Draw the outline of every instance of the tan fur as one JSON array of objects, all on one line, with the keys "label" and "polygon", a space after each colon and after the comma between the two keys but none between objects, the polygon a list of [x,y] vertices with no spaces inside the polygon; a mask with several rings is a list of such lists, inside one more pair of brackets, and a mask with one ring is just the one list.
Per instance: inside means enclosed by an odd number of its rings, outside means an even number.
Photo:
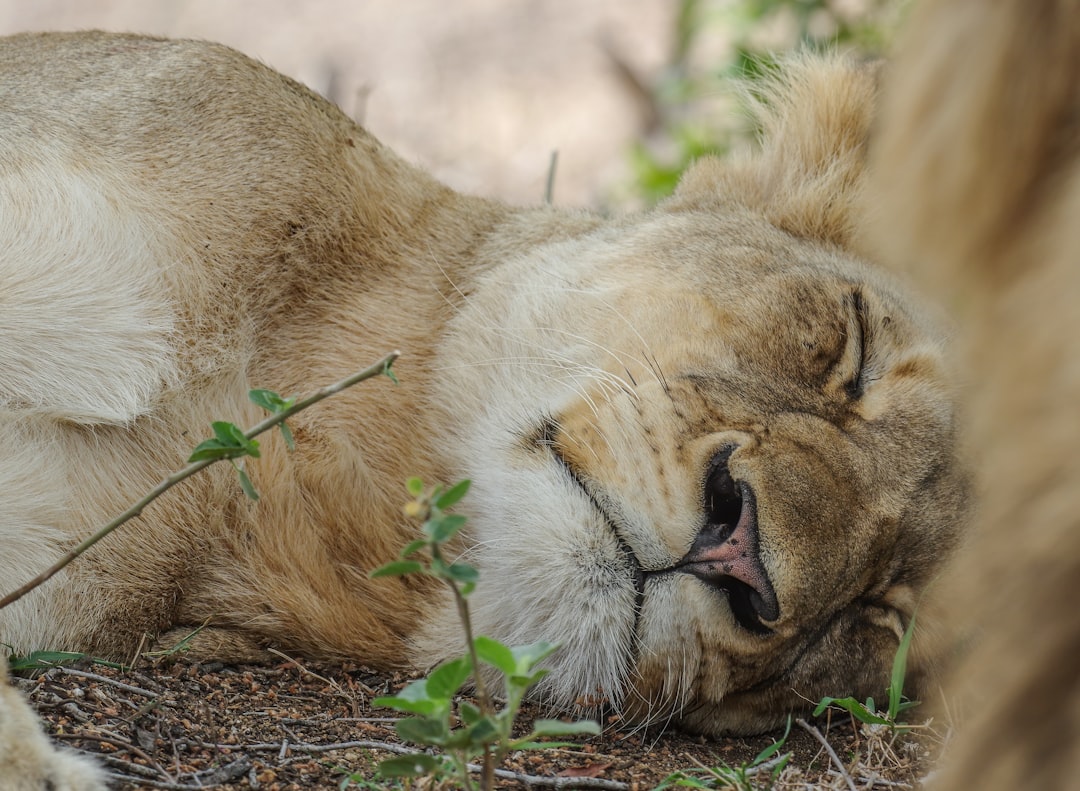
[{"label": "tan fur", "polygon": [[1080,760],[1080,621],[1075,601],[1080,562],[1080,232],[1080,2],[1010,0],[989,4],[974,0],[932,0],[917,8],[898,61],[891,67],[880,138],[875,148],[878,241],[886,255],[917,272],[961,316],[971,365],[973,422],[980,465],[980,511],[971,547],[961,555],[946,592],[955,630],[969,641],[945,697],[959,714],[958,737],[946,750],[944,772],[935,789],[1073,789]]},{"label": "tan fur", "polygon": [[[311,656],[360,659],[376,667],[423,667],[462,651],[454,608],[440,590],[420,579],[369,580],[366,575],[416,534],[400,511],[405,477],[473,481],[461,549],[482,575],[472,603],[476,631],[516,644],[544,638],[563,643],[537,695],[561,707],[598,697],[640,722],[673,723],[706,733],[762,731],[823,694],[879,694],[914,602],[957,538],[965,494],[942,331],[900,285],[855,255],[855,215],[876,77],[872,70],[832,59],[796,61],[770,91],[762,151],[733,163],[701,162],[670,201],[645,214],[616,219],[546,207],[520,209],[454,193],[396,158],[327,102],[239,54],[212,44],[93,34],[15,37],[0,44],[2,200],[24,218],[0,245],[0,282],[45,279],[51,305],[22,286],[16,313],[0,312],[0,358],[25,367],[0,371],[0,424],[8,448],[0,464],[1,579],[22,579],[175,467],[216,418],[249,424],[259,417],[244,395],[252,385],[302,394],[400,347],[399,387],[386,380],[361,385],[296,417],[293,455],[272,437],[249,469],[262,499],[246,501],[227,466],[177,488],[49,584],[0,615],[0,639],[22,651],[43,647],[128,657],[145,632],[174,638],[207,622],[192,651],[231,659],[258,656],[268,645]],[[689,566],[694,545],[713,552]]]},{"label": "tan fur", "polygon": [[0,652],[0,786],[6,791],[105,791],[106,786],[101,771],[91,762],[70,751],[54,747],[44,736],[31,708],[23,698],[8,682],[6,656]]}]

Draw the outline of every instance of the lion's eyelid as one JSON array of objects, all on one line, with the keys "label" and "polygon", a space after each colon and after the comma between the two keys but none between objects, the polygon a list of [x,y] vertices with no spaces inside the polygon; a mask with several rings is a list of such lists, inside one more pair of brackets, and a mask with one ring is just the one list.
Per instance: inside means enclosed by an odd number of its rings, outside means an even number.
[{"label": "lion's eyelid", "polygon": [[852,400],[858,400],[864,393],[866,382],[865,370],[867,361],[868,325],[865,302],[861,290],[857,288],[850,293],[849,302],[853,311],[855,320],[852,325],[851,340],[857,351],[857,361],[853,375],[847,381],[843,387]]}]

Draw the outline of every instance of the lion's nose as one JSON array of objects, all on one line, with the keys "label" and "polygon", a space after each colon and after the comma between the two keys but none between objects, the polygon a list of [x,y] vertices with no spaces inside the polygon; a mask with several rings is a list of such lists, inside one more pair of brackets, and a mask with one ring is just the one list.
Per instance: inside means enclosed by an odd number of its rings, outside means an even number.
[{"label": "lion's nose", "polygon": [[727,594],[733,613],[741,625],[753,631],[768,631],[761,621],[774,622],[780,614],[777,596],[760,557],[756,499],[753,491],[748,483],[731,479],[726,462],[733,449],[727,449],[717,456],[707,482],[707,523],[699,532],[686,555],[676,564],[675,569],[690,574]]}]

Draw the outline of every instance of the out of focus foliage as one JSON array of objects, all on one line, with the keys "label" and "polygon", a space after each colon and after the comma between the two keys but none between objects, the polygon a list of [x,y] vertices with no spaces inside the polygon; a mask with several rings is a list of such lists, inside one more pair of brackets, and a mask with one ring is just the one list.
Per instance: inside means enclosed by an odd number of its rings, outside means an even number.
[{"label": "out of focus foliage", "polygon": [[890,32],[896,28],[904,0],[679,0],[669,63],[662,77],[648,88],[654,123],[631,150],[636,193],[649,204],[671,194],[686,166],[700,155],[724,153],[737,141],[753,130],[736,122],[740,115],[732,87],[734,79],[753,81],[774,66],[778,57],[797,48],[841,48],[867,56],[883,55]]}]

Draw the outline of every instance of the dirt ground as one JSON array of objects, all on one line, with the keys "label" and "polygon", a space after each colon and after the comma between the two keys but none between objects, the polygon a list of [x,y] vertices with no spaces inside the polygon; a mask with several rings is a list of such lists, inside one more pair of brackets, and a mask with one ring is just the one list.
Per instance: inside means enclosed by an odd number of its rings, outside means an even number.
[{"label": "dirt ground", "polygon": [[[45,719],[47,728],[59,741],[97,756],[109,768],[116,791],[143,789],[296,791],[310,789],[401,787],[375,777],[375,764],[403,749],[393,730],[395,712],[371,707],[373,697],[392,693],[408,680],[405,676],[387,677],[359,667],[307,663],[284,658],[275,666],[238,666],[143,663],[127,671],[83,663],[16,680]],[[672,773],[726,765],[741,767],[783,734],[777,733],[750,739],[707,739],[670,732],[638,732],[613,721],[605,723],[604,735],[579,742],[581,746],[511,754],[501,770],[500,787],[625,789],[631,791],[653,789]],[[794,727],[779,755],[792,754],[778,778],[769,778],[775,762],[749,774],[745,786],[717,783],[698,787],[801,789],[916,789],[928,767],[929,740],[854,727],[846,714],[835,714]],[[522,718],[525,722],[548,713],[530,708]],[[341,785],[355,773],[358,782]]]}]

